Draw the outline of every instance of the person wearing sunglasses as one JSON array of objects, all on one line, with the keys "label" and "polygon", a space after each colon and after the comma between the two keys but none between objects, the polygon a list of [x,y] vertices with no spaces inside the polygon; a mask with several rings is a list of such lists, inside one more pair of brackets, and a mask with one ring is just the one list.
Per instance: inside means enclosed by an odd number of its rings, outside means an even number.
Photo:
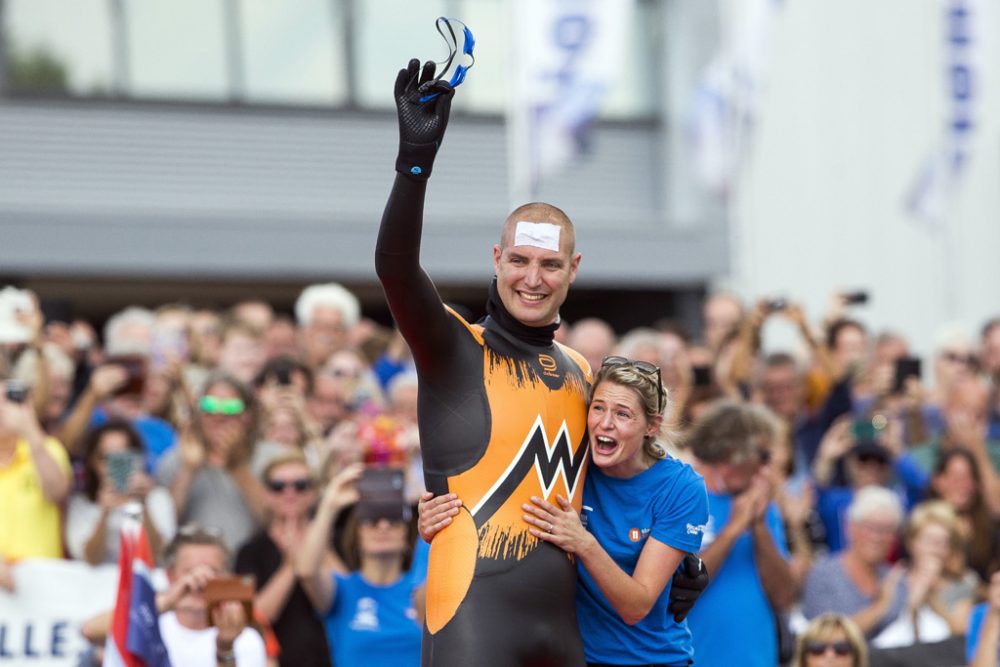
[{"label": "person wearing sunglasses", "polygon": [[[658,367],[652,363],[611,356],[605,358],[590,390],[588,421],[590,470],[583,493],[583,513],[578,513],[564,496],[557,494],[551,502],[534,495],[523,507],[523,518],[535,538],[557,546],[575,556],[578,572],[576,611],[588,665],[688,665],[694,657],[690,632],[682,615],[675,616],[670,606],[671,577],[686,554],[699,552],[708,512],[704,481],[690,466],[668,456],[658,441],[669,399]],[[429,540],[458,513],[449,503],[430,502],[421,506],[421,533]]]},{"label": "person wearing sunglasses", "polygon": [[[324,489],[314,518],[308,528],[295,562],[295,572],[310,601],[324,623],[334,665],[364,665],[368,667],[393,667],[419,664],[421,649],[422,589],[426,573],[426,560],[416,557],[416,533],[410,507],[403,498],[401,484],[381,493],[366,493],[364,481],[365,465],[356,462],[340,470]],[[329,547],[333,543],[340,561],[331,560]]]},{"label": "person wearing sunglasses", "polygon": [[158,481],[170,489],[180,522],[193,522],[222,529],[226,543],[235,549],[254,534],[264,517],[265,496],[263,487],[252,471],[250,463],[256,442],[256,410],[252,391],[235,377],[216,371],[207,379],[204,392],[197,400],[191,423],[182,429],[179,445],[165,456],[157,472]]},{"label": "person wearing sunglasses", "polygon": [[815,618],[797,639],[795,656],[790,667],[868,667],[868,652],[864,638],[857,626],[848,617],[838,614],[828,613]]},{"label": "person wearing sunglasses", "polygon": [[274,458],[267,464],[261,477],[265,488],[266,523],[262,530],[240,547],[236,556],[235,569],[238,574],[253,575],[257,583],[255,608],[267,617],[282,648],[278,663],[283,667],[330,667],[330,657],[324,629],[294,571],[294,559],[301,550],[310,517],[318,498],[314,476],[302,451],[288,450]]}]

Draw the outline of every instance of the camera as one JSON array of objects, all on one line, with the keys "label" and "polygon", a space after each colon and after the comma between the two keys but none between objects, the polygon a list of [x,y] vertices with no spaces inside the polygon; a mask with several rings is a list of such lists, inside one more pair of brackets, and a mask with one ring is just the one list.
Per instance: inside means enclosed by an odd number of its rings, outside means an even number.
[{"label": "camera", "polygon": [[27,400],[28,388],[21,382],[14,380],[8,380],[6,383],[6,400],[12,403],[22,404]]},{"label": "camera", "polygon": [[905,390],[906,380],[910,377],[914,377],[919,380],[921,377],[921,359],[916,357],[901,357],[895,361],[894,373],[893,394],[900,394]]},{"label": "camera", "polygon": [[765,307],[767,312],[771,313],[781,311],[788,307],[788,300],[785,298],[776,298],[766,302]]},{"label": "camera", "polygon": [[144,357],[137,355],[122,355],[110,357],[106,360],[107,365],[114,365],[122,367],[126,371],[127,379],[125,383],[116,391],[116,395],[140,396],[144,391],[147,369],[147,363]]},{"label": "camera", "polygon": [[858,305],[867,304],[869,300],[869,295],[867,291],[861,290],[853,292],[845,293],[842,296],[843,300],[846,305]]}]

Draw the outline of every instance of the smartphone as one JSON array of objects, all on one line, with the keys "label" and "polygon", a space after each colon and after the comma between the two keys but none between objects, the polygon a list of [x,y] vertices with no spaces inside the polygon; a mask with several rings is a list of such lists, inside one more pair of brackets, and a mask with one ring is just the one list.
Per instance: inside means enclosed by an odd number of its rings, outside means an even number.
[{"label": "smartphone", "polygon": [[357,487],[360,498],[357,510],[359,519],[363,521],[376,521],[382,518],[398,521],[405,521],[410,519],[410,509],[404,498],[405,479],[403,469],[380,467],[378,468],[366,468],[357,482]]},{"label": "smartphone", "polygon": [[136,471],[141,469],[142,463],[139,455],[136,452],[128,451],[126,452],[115,452],[108,454],[105,460],[107,464],[109,477],[118,493],[124,493],[127,491],[130,477]]},{"label": "smartphone", "polygon": [[871,419],[860,419],[853,422],[851,428],[851,433],[855,442],[867,442],[876,441],[878,434],[878,430]]},{"label": "smartphone", "polygon": [[712,371],[711,366],[705,365],[696,365],[692,367],[693,375],[693,383],[694,387],[710,387],[712,384]]},{"label": "smartphone", "polygon": [[902,393],[905,387],[906,379],[910,377],[921,378],[921,359],[916,357],[899,357],[895,363],[895,369],[893,389],[894,394]]},{"label": "smartphone", "polygon": [[16,380],[8,380],[6,383],[6,400],[12,403],[23,403],[27,400],[28,390],[24,384]]},{"label": "smartphone", "polygon": [[274,372],[277,383],[281,386],[291,386],[291,367],[288,365],[282,364],[276,366]]},{"label": "smartphone", "polygon": [[766,310],[769,312],[776,312],[781,311],[787,308],[788,302],[786,298],[777,298],[771,300],[766,303]]},{"label": "smartphone", "polygon": [[188,351],[187,336],[183,330],[171,328],[159,328],[154,331],[151,344],[150,361],[155,368],[164,368],[173,360],[182,360],[186,358]]},{"label": "smartphone", "polygon": [[142,394],[145,386],[146,372],[146,359],[138,355],[124,355],[109,357],[106,363],[109,365],[115,365],[124,368],[127,374],[127,381],[117,390],[116,395],[121,395],[138,396]]},{"label": "smartphone", "polygon": [[869,300],[869,295],[867,291],[861,290],[855,292],[845,293],[843,296],[844,303],[847,305],[858,305],[867,304]]},{"label": "smartphone", "polygon": [[253,623],[253,602],[256,590],[255,581],[252,576],[227,576],[209,580],[205,586],[204,595],[208,607],[209,623],[214,625],[213,612],[222,602],[235,601],[243,604],[248,624]]}]

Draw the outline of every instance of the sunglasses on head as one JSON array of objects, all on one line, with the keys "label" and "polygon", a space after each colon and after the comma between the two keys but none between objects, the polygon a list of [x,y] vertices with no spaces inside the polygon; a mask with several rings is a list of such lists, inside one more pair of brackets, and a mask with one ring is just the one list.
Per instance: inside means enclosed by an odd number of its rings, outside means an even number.
[{"label": "sunglasses on head", "polygon": [[297,493],[304,493],[312,487],[312,481],[306,478],[291,480],[268,480],[266,483],[267,488],[274,493],[281,493],[287,488],[291,488]]},{"label": "sunglasses on head", "polygon": [[654,381],[657,389],[658,401],[658,412],[662,413],[665,407],[666,399],[666,395],[662,385],[661,374],[660,368],[652,363],[640,360],[632,360],[622,356],[606,356],[602,362],[602,368],[624,366],[633,368],[638,372]]},{"label": "sunglasses on head", "polygon": [[220,415],[233,416],[242,414],[245,410],[246,406],[242,399],[236,398],[225,398],[209,395],[204,395],[199,402],[199,408],[203,413],[211,415]]},{"label": "sunglasses on head", "polygon": [[823,655],[828,649],[832,648],[835,654],[839,656],[845,656],[853,654],[853,647],[848,641],[828,642],[810,641],[806,643],[806,650],[810,655],[817,656]]}]

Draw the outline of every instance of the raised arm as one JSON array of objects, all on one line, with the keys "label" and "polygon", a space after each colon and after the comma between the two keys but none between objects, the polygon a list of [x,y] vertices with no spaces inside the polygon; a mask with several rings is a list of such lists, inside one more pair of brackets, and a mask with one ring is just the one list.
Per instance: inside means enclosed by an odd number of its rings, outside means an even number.
[{"label": "raised arm", "polygon": [[435,287],[420,265],[419,256],[423,218],[423,210],[427,181],[448,122],[454,89],[446,82],[434,80],[435,63],[429,61],[421,70],[419,61],[411,60],[407,68],[399,72],[395,86],[395,97],[398,113],[400,134],[399,151],[396,162],[397,175],[383,214],[376,247],[375,265],[391,311],[402,334],[410,346],[418,367],[424,366],[438,353],[447,349],[449,342],[444,334],[448,329],[448,317]]},{"label": "raised arm", "polygon": [[327,548],[331,542],[334,521],[341,510],[359,498],[354,484],[364,470],[362,464],[354,464],[344,469],[330,481],[321,499],[315,516],[309,526],[299,554],[295,560],[295,572],[315,610],[321,614],[326,612],[332,603],[336,592],[335,583],[332,573],[323,567]]}]

